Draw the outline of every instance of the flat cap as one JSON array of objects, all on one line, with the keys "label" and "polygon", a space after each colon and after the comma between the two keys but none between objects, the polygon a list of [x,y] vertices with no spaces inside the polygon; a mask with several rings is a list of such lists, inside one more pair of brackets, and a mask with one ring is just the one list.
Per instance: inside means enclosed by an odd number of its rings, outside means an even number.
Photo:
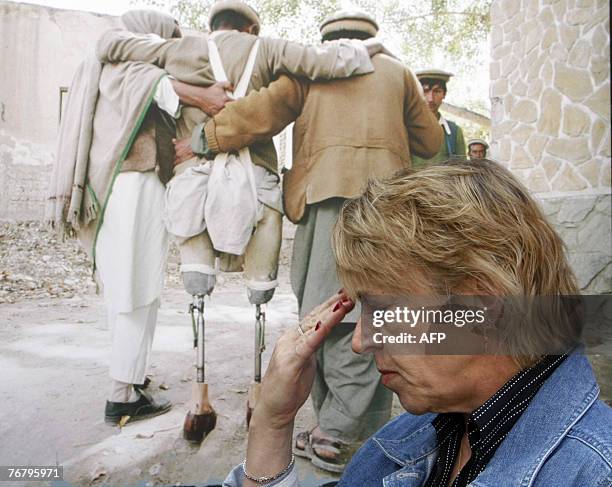
[{"label": "flat cap", "polygon": [[485,140],[477,138],[473,138],[475,139],[470,139],[467,144],[468,148],[472,145],[475,144],[480,144],[484,146],[486,150],[487,148],[488,150],[489,146],[488,144]]},{"label": "flat cap", "polygon": [[323,37],[330,33],[344,31],[354,31],[365,32],[373,37],[377,34],[379,27],[375,19],[365,12],[356,10],[341,10],[327,17],[322,23],[320,27],[320,31]]},{"label": "flat cap", "polygon": [[442,70],[438,69],[426,69],[424,70],[420,70],[415,73],[418,79],[424,78],[431,79],[436,79],[441,80],[448,83],[449,79],[455,74]]},{"label": "flat cap", "polygon": [[261,27],[260,19],[258,14],[251,6],[240,0],[222,0],[215,2],[211,8],[209,15],[209,29],[212,30],[212,26],[215,16],[224,11],[232,11],[248,19],[251,23],[257,25],[260,29]]}]

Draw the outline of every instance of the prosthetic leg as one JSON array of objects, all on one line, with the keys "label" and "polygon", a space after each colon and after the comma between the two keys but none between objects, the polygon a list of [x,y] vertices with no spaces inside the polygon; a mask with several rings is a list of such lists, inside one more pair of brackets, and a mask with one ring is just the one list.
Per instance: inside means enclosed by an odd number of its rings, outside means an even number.
[{"label": "prosthetic leg", "polygon": [[[190,307],[190,311],[194,328],[194,343],[197,350],[197,360],[196,364],[197,376],[197,381],[193,384],[192,397],[192,404],[190,410],[187,414],[184,422],[183,435],[187,441],[198,444],[201,443],[208,433],[214,429],[216,425],[216,414],[208,398],[208,386],[205,382],[205,359],[204,336],[205,329],[204,310],[204,294],[194,295],[194,301]],[[194,311],[196,315],[194,318]]]},{"label": "prosthetic leg", "polygon": [[265,304],[272,299],[275,289],[278,284],[277,277],[279,256],[282,239],[282,215],[277,211],[264,206],[264,213],[245,251],[245,274],[249,301],[255,305],[255,324],[254,379],[249,388],[247,404],[246,421],[249,426],[252,413],[259,399],[261,386],[262,368],[262,354],[265,349]]},{"label": "prosthetic leg", "polygon": [[187,441],[198,444],[202,442],[209,432],[213,430],[216,424],[216,414],[208,398],[208,385],[205,381],[205,320],[204,316],[205,304],[205,296],[212,294],[216,280],[214,264],[214,250],[206,232],[189,239],[180,245],[181,259],[183,263],[181,267],[184,286],[187,292],[193,296],[193,301],[189,308],[194,334],[194,347],[197,351],[196,356],[196,381],[193,385],[192,396],[192,403],[185,419],[183,431],[183,436]]},{"label": "prosthetic leg", "polygon": [[277,283],[278,261],[282,239],[282,214],[264,205],[262,216],[243,256],[219,254],[215,251],[207,231],[187,240],[179,245],[183,281],[186,291],[193,296],[193,303],[190,307],[194,328],[195,345],[197,349],[197,381],[194,385],[192,407],[185,420],[184,429],[184,438],[191,442],[200,443],[209,432],[215,427],[216,415],[208,399],[208,387],[205,383],[204,370],[204,297],[211,294],[216,282],[216,259],[219,258],[219,270],[227,272],[238,272],[244,270],[249,301],[255,306],[254,379],[249,388],[246,417],[248,426],[252,412],[259,398],[262,373],[262,354],[265,349],[265,305],[273,296]]},{"label": "prosthetic leg", "polygon": [[255,323],[255,344],[254,367],[254,381],[249,387],[247,403],[246,421],[248,429],[250,424],[250,420],[255,406],[259,399],[261,387],[262,367],[262,354],[265,349],[265,305],[256,304]]}]

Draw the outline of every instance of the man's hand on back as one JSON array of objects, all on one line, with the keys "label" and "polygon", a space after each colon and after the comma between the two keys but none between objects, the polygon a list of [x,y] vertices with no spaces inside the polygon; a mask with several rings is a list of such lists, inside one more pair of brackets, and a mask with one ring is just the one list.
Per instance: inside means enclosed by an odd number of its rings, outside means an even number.
[{"label": "man's hand on back", "polygon": [[232,100],[227,93],[233,90],[232,85],[228,82],[218,82],[208,87],[194,86],[174,79],[171,80],[173,87],[180,99],[181,103],[198,108],[211,117],[220,112],[228,101]]},{"label": "man's hand on back", "polygon": [[191,137],[180,139],[172,139],[175,148],[175,152],[174,167],[194,157],[195,155],[192,150],[191,143]]},{"label": "man's hand on back", "polygon": [[218,82],[208,87],[197,87],[198,92],[196,95],[199,108],[211,117],[220,112],[224,107],[227,102],[232,100],[227,93],[233,91],[233,86],[227,81],[225,82]]}]

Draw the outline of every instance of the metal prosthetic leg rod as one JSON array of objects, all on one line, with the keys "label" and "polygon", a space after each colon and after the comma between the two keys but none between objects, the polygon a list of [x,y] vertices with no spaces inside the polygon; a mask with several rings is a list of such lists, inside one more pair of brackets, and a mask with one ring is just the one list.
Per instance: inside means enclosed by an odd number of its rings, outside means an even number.
[{"label": "metal prosthetic leg rod", "polygon": [[201,383],[205,383],[205,345],[204,341],[205,327],[204,310],[205,304],[203,295],[194,296],[194,301],[192,305],[192,309],[195,309],[197,318],[196,321],[196,328],[197,332],[196,337],[196,344],[195,344],[197,352],[196,362],[197,378],[197,382]]},{"label": "metal prosthetic leg rod", "polygon": [[254,380],[257,384],[261,382],[261,374],[262,354],[265,350],[265,322],[266,316],[265,309],[265,305],[258,305],[256,307],[255,332],[255,351],[254,374]]},{"label": "metal prosthetic leg rod", "polygon": [[208,384],[205,383],[205,343],[204,294],[194,295],[194,300],[190,307],[195,336],[195,344],[197,352],[196,359],[196,369],[197,381],[193,384],[192,397],[192,404],[190,409],[185,418],[183,433],[183,437],[188,441],[192,443],[198,444],[216,427],[216,414],[209,400],[208,393]]},{"label": "metal prosthetic leg rod", "polygon": [[248,429],[253,411],[259,399],[261,388],[262,364],[262,355],[265,350],[265,322],[266,316],[265,309],[265,305],[256,304],[255,329],[255,343],[254,366],[254,381],[249,388],[246,420]]}]

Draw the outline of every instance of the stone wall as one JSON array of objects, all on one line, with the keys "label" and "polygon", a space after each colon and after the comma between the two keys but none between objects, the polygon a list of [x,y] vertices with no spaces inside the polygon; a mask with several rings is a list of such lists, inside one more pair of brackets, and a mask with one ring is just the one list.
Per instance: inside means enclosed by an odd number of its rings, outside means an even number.
[{"label": "stone wall", "polygon": [[541,207],[564,241],[569,252],[569,259],[581,289],[593,294],[608,293],[612,291],[612,247],[611,238],[612,232],[611,195],[586,194],[569,197],[546,197],[540,199]]},{"label": "stone wall", "polygon": [[59,124],[61,87],[68,87],[78,63],[92,51],[94,43],[101,32],[118,24],[117,17],[78,11],[62,10],[34,5],[0,1],[0,61],[3,71],[0,81],[0,220],[22,220],[35,219],[42,216],[43,200],[47,188]]},{"label": "stone wall", "polygon": [[492,105],[491,153],[494,158],[509,167],[541,201],[542,207],[563,237],[582,288],[589,292],[612,292],[612,252],[610,215],[611,169],[610,112],[610,65],[609,2],[604,0],[494,0],[491,10],[492,29],[491,36],[490,92]]}]

